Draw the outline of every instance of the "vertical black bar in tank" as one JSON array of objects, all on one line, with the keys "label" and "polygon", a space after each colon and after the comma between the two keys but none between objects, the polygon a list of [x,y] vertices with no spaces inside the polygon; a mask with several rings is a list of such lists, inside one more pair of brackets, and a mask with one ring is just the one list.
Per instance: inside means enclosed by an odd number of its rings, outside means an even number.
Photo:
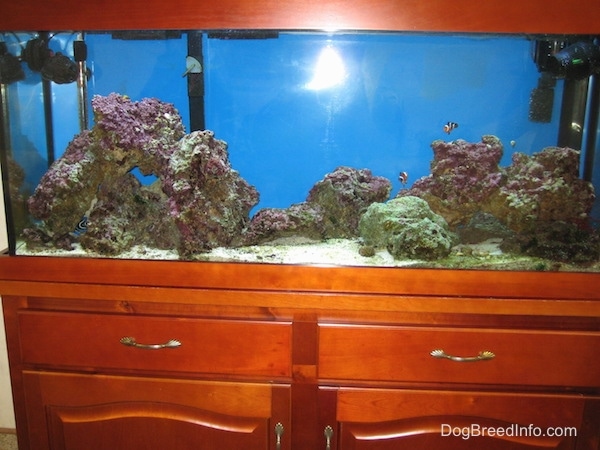
[{"label": "vertical black bar in tank", "polygon": [[10,129],[9,122],[8,100],[8,96],[7,85],[3,83],[0,83],[0,147],[2,154],[6,153],[8,156],[12,156],[11,147]]},{"label": "vertical black bar in tank", "polygon": [[586,114],[588,83],[588,79],[565,79],[563,91],[561,113],[559,125],[558,141],[557,145],[560,147],[569,147],[577,150],[581,150],[584,123]]},{"label": "vertical black bar in tank", "polygon": [[73,43],[74,62],[76,62],[78,71],[77,78],[78,104],[79,119],[80,131],[85,131],[88,127],[88,98],[87,87],[88,73],[86,64],[87,54],[87,46],[84,40],[84,33],[80,32],[77,39]]},{"label": "vertical black bar in tank", "polygon": [[186,72],[189,102],[190,120],[190,131],[205,130],[204,79],[203,56],[202,42],[203,32],[190,29],[187,33],[188,58],[186,62],[187,70]]},{"label": "vertical black bar in tank", "polygon": [[600,86],[597,74],[589,77],[588,98],[588,114],[586,121],[588,124],[586,128],[586,137],[584,145],[583,168],[583,179],[587,181],[592,181],[595,155],[597,141],[598,123],[600,115]]},{"label": "vertical black bar in tank", "polygon": [[[48,166],[49,166],[54,162],[55,158],[52,110],[52,92],[51,81],[42,76],[42,89],[44,112],[46,142]],[[48,43],[49,38],[49,33],[45,32],[41,32],[40,37]]]},{"label": "vertical black bar in tank", "polygon": [[0,162],[2,169],[2,176],[3,196],[5,208],[6,223],[8,234],[8,248],[9,254],[14,255],[16,251],[16,240],[13,214],[11,204],[9,180],[9,172],[8,159],[11,154],[10,132],[8,110],[8,96],[6,84],[0,82]]}]

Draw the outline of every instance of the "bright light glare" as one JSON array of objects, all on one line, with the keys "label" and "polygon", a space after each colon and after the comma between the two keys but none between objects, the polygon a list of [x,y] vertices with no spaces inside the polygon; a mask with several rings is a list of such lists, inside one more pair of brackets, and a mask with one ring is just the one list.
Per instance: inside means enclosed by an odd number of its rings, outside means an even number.
[{"label": "bright light glare", "polygon": [[330,88],[343,83],[347,75],[344,63],[339,53],[333,48],[327,45],[321,52],[315,67],[315,71],[312,80],[304,86],[305,88],[311,90],[320,90]]}]

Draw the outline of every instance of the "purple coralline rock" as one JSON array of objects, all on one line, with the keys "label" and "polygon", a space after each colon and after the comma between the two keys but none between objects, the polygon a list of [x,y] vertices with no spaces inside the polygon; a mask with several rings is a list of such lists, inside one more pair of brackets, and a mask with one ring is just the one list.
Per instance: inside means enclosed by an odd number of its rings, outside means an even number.
[{"label": "purple coralline rock", "polygon": [[180,116],[172,105],[153,99],[132,102],[128,97],[115,94],[106,97],[96,96],[91,100],[95,118],[95,125],[91,130],[82,132],[70,142],[62,157],[55,161],[43,177],[28,202],[29,211],[34,219],[43,221],[43,231],[52,239],[59,239],[70,232],[88,211],[100,185],[117,179],[137,166],[143,174],[154,174],[158,176],[184,132]]},{"label": "purple coralline rock", "polygon": [[309,204],[319,205],[323,213],[322,224],[325,238],[343,238],[354,237],[358,235],[358,224],[361,216],[372,203],[386,201],[389,197],[392,187],[391,183],[387,178],[375,176],[367,169],[356,169],[342,166],[327,174],[324,179],[316,183],[310,191],[307,200]]},{"label": "purple coralline rock", "polygon": [[[58,239],[72,231],[90,206],[99,185],[103,179],[102,171],[97,169],[96,160],[96,148],[89,131],[84,131],[70,142],[63,156],[54,162],[50,168],[44,175],[32,195],[28,200],[28,208],[33,218],[44,222],[44,232],[52,239]],[[97,165],[102,167],[101,162]]]},{"label": "purple coralline rock", "polygon": [[588,223],[590,213],[595,197],[594,189],[592,184],[579,178],[579,166],[580,152],[570,148],[548,147],[541,152],[528,156],[519,152],[513,155],[512,164],[506,169],[507,181],[498,190],[487,205],[487,211],[503,220],[508,227],[517,232],[533,232],[540,224],[557,221],[583,226]]},{"label": "purple coralline rock", "polygon": [[174,219],[181,236],[179,247],[180,257],[188,258],[197,253],[205,252],[218,246],[230,246],[234,238],[242,233],[249,221],[249,210],[258,203],[259,195],[255,188],[249,184],[230,166],[226,142],[215,139],[212,131],[198,131],[185,136],[171,155],[169,162],[162,175],[163,189],[169,198],[170,214]]},{"label": "purple coralline rock", "polygon": [[434,158],[431,164],[431,175],[417,180],[410,189],[400,191],[397,197],[408,196],[418,196],[427,201],[434,212],[443,216],[451,227],[461,224],[467,223],[474,213],[481,209],[481,205],[485,203],[504,181],[505,176],[499,165],[503,152],[503,147],[500,141],[495,136],[484,136],[480,143],[471,143],[461,140],[446,142],[439,140],[434,141],[431,145],[434,154]]},{"label": "purple coralline rock", "polygon": [[515,235],[513,239],[504,240],[501,246],[502,251],[517,252],[558,262],[566,262],[580,264],[589,262],[598,261],[600,248],[599,243],[599,235],[588,228],[582,228],[576,224],[559,221],[540,222],[534,232]]},{"label": "purple coralline rock", "polygon": [[[218,246],[226,246],[243,231],[249,220],[249,211],[258,201],[258,192],[230,167],[226,143],[215,139],[212,132],[206,131],[185,135],[180,116],[173,106],[155,99],[144,99],[135,103],[125,96],[112,94],[106,97],[95,96],[92,101],[95,118],[95,127],[80,134],[70,143],[63,156],[52,165],[28,201],[31,216],[43,222],[38,229],[25,231],[24,236],[35,245],[51,241],[65,249],[69,249],[73,241],[73,231],[83,216],[89,217],[88,232],[81,236],[82,247],[105,255],[116,255],[135,245],[145,245],[157,248],[178,248],[181,258],[189,258],[196,253],[204,252]],[[137,167],[143,175],[155,175],[162,190],[142,187],[129,172]]]},{"label": "purple coralline rock", "polygon": [[168,204],[166,195],[162,192],[160,180],[148,186],[143,186],[135,176],[129,173],[109,183],[104,183],[99,187],[94,206],[89,215],[87,222],[87,231],[81,235],[80,242],[84,249],[104,255],[116,256],[136,245],[142,245],[158,249],[168,250],[177,248],[179,241],[179,234],[174,221],[168,213]]},{"label": "purple coralline rock", "polygon": [[375,176],[367,169],[356,169],[342,166],[337,168],[315,184],[310,191],[306,201],[286,209],[267,208],[259,211],[253,218],[243,238],[245,243],[250,244],[262,243],[293,235],[307,237],[313,239],[344,238],[357,237],[360,217],[372,203],[388,200],[392,187],[391,183],[387,178]]},{"label": "purple coralline rock", "polygon": [[551,221],[561,221],[580,225],[586,222],[595,197],[593,185],[578,178],[579,166],[579,152],[569,148],[549,147],[531,156],[520,153],[514,153],[511,166],[502,169],[498,164],[502,156],[502,144],[495,136],[484,136],[481,143],[469,143],[461,140],[452,142],[433,141],[434,159],[431,165],[432,174],[416,181],[412,187],[399,193],[399,197],[409,195],[421,197],[428,202],[432,210],[444,217],[452,228],[469,223],[474,214],[482,212],[491,214],[513,231],[519,233],[532,233],[539,224]]},{"label": "purple coralline rock", "polygon": [[254,215],[248,228],[237,243],[239,245],[259,244],[284,238],[301,236],[309,239],[320,240],[324,237],[324,231],[322,225],[322,211],[318,206],[314,206],[304,202],[293,205],[287,208],[263,208]]},{"label": "purple coralline rock", "polygon": [[115,171],[127,172],[133,167],[137,167],[144,175],[153,174],[158,175],[167,163],[174,149],[174,144],[185,135],[185,131],[179,113],[172,104],[166,103],[154,98],[146,98],[134,103],[128,97],[112,93],[106,97],[94,96],[92,103],[95,119],[95,125],[93,129],[94,139],[98,144],[100,152],[98,158],[110,161],[110,167]]}]

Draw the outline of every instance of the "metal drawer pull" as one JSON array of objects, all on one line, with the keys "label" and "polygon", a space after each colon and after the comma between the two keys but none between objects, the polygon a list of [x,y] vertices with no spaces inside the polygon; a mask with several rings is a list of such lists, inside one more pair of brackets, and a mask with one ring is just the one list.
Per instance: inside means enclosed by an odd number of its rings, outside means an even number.
[{"label": "metal drawer pull", "polygon": [[174,348],[178,347],[182,345],[180,341],[172,339],[165,343],[161,344],[141,344],[137,342],[135,338],[131,337],[124,337],[120,339],[120,343],[127,346],[130,346],[142,349],[151,349],[151,350],[167,348]]},{"label": "metal drawer pull", "polygon": [[326,450],[331,450],[331,439],[333,436],[333,429],[330,425],[326,426],[324,430],[324,434],[326,439]]},{"label": "metal drawer pull", "polygon": [[280,450],[281,448],[281,438],[284,432],[284,427],[282,423],[278,423],[275,425],[276,445],[276,450]]},{"label": "metal drawer pull", "polygon": [[494,359],[496,355],[493,352],[485,350],[480,352],[477,356],[465,357],[454,356],[447,354],[443,349],[437,349],[430,352],[430,356],[437,358],[443,358],[448,359],[452,361],[459,362],[474,362]]}]

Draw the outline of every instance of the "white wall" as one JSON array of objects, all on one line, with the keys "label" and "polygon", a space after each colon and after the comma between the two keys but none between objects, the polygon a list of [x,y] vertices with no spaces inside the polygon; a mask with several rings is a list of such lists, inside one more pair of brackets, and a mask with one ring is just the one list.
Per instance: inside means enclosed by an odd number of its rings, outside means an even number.
[{"label": "white wall", "polygon": [[[5,429],[15,429],[15,423],[9,375],[6,342],[4,330],[4,322],[0,308],[0,430]],[[4,211],[4,204],[2,192],[2,185],[0,182],[0,249],[7,249],[7,232]]]},{"label": "white wall", "polygon": [[6,346],[6,341],[4,331],[4,323],[2,319],[0,322],[0,430],[15,429],[15,423],[10,382]]}]

